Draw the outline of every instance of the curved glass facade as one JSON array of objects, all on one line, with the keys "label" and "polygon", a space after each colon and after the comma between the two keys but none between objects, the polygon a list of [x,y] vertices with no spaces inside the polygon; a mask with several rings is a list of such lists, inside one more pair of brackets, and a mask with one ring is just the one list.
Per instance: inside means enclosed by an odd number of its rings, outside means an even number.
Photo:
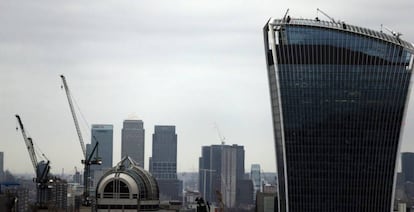
[{"label": "curved glass facade", "polygon": [[392,211],[394,183],[397,155],[399,148],[400,134],[405,112],[413,63],[413,47],[401,45],[372,35],[381,34],[367,29],[365,33],[350,30],[353,26],[342,25],[327,27],[325,22],[312,21],[287,23],[279,20],[267,24],[264,31],[273,119],[279,187],[279,211],[300,212],[348,211],[352,212],[365,211],[388,212]]}]

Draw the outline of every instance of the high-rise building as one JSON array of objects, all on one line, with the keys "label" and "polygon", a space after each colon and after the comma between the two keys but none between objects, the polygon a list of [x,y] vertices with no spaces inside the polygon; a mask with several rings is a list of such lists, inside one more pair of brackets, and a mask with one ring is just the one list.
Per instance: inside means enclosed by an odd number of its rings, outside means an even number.
[{"label": "high-rise building", "polygon": [[206,201],[213,202],[217,202],[217,199],[221,198],[226,207],[231,208],[237,206],[237,188],[244,178],[244,147],[236,145],[211,145],[211,146],[202,146],[202,157],[199,158],[199,188],[200,192]]},{"label": "high-rise building", "polygon": [[202,196],[206,201],[213,202],[218,199],[215,191],[221,191],[221,155],[222,145],[212,145],[210,146],[203,146],[201,150],[201,156],[199,159],[199,190]]},{"label": "high-rise building", "polygon": [[94,124],[92,125],[91,134],[91,147],[93,148],[96,144],[96,142],[99,142],[98,148],[98,152],[95,152],[95,156],[97,153],[101,158],[103,163],[99,166],[91,166],[93,170],[95,167],[104,168],[111,168],[113,163],[113,125],[105,124]]},{"label": "high-rise building", "polygon": [[401,164],[403,179],[404,182],[409,181],[412,183],[414,183],[414,153],[412,152],[405,152],[401,154]]},{"label": "high-rise building", "polygon": [[223,145],[221,155],[221,193],[225,206],[229,208],[233,208],[237,206],[236,198],[237,190],[241,183],[244,177],[244,150],[243,146],[234,145],[230,146],[226,145]]},{"label": "high-rise building", "polygon": [[4,180],[3,179],[4,173],[4,153],[2,152],[0,152],[0,181]]},{"label": "high-rise building", "polygon": [[91,172],[90,173],[90,195],[93,196],[95,195],[95,189],[98,182],[97,182],[101,177],[108,169],[112,168],[113,156],[113,125],[105,124],[93,124],[91,131],[91,145],[87,145],[87,152],[89,156],[91,152],[96,143],[99,142],[97,150],[92,158],[99,156],[102,161],[102,165],[92,165],[90,168]]},{"label": "high-rise building", "polygon": [[144,168],[145,138],[145,130],[143,126],[143,120],[126,120],[123,122],[122,137],[122,141],[121,154],[122,158],[128,156],[137,162],[140,166]]},{"label": "high-rise building", "polygon": [[152,156],[149,162],[150,166],[149,168],[150,172],[157,180],[160,191],[160,200],[181,200],[182,196],[182,181],[178,180],[177,175],[177,135],[175,131],[175,126],[166,126],[156,125],[154,131],[153,137],[152,152]]},{"label": "high-rise building", "polygon": [[261,190],[262,186],[262,182],[261,169],[260,164],[252,164],[251,167],[250,177],[253,183],[253,190],[254,188],[253,197],[254,201],[256,197],[256,193],[259,191],[263,191]]},{"label": "high-rise building", "polygon": [[271,19],[264,28],[264,40],[271,100],[278,180],[278,211],[284,212],[367,211],[393,211],[393,206],[397,155],[400,142],[401,128],[405,115],[413,63],[414,45],[401,39],[399,35],[392,35],[340,22],[300,19],[295,19],[288,16],[280,20]]}]

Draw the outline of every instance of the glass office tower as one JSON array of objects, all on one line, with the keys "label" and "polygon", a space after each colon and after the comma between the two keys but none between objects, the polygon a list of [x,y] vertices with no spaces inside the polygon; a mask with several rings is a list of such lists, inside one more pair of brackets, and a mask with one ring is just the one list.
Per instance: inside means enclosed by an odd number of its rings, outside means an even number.
[{"label": "glass office tower", "polygon": [[347,24],[316,20],[294,19],[289,17],[279,20],[270,20],[264,28],[265,48],[272,109],[278,179],[278,207],[280,212],[354,212],[363,211],[392,212],[396,171],[396,161],[399,149],[402,125],[408,100],[411,74],[413,69],[413,45],[400,39],[398,35],[391,35]]}]

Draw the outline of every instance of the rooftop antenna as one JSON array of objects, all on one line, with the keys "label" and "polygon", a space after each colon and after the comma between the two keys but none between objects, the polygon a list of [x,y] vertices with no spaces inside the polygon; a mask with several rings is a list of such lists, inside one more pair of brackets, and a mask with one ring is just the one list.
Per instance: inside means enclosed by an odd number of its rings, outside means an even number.
[{"label": "rooftop antenna", "polygon": [[317,9],[317,20],[319,20],[318,15],[319,11],[321,13],[329,19],[334,23],[337,23],[334,18],[331,17],[324,12],[318,8]]},{"label": "rooftop antenna", "polygon": [[381,33],[383,28],[389,32],[398,39],[400,39],[400,37],[402,34],[402,33],[394,31],[391,29],[387,27],[382,24],[381,25]]}]

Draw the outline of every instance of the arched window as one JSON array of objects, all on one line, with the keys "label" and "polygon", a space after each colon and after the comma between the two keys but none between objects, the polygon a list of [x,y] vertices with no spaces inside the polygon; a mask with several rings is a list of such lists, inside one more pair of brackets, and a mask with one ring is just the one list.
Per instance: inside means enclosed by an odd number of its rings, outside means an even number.
[{"label": "arched window", "polygon": [[118,199],[116,198],[125,199],[129,199],[130,197],[130,193],[129,195],[130,190],[127,184],[120,180],[114,180],[110,182],[105,186],[104,191],[103,198],[113,198]]},{"label": "arched window", "polygon": [[119,181],[119,198],[124,199],[128,199],[129,197],[129,189],[127,185],[122,181]]}]

